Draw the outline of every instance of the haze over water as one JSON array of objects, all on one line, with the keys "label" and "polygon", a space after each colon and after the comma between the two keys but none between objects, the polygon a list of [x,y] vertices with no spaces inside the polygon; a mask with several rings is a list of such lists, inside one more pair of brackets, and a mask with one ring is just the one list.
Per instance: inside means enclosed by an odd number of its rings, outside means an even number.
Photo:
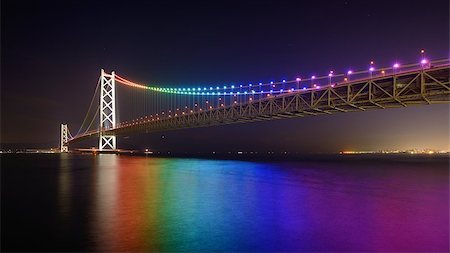
[{"label": "haze over water", "polygon": [[2,251],[156,251],[328,251],[449,252],[449,157],[421,156],[368,156],[334,157],[319,161],[312,159],[283,162],[134,157],[121,155],[88,155],[62,154],[28,155],[9,154],[1,156]]}]

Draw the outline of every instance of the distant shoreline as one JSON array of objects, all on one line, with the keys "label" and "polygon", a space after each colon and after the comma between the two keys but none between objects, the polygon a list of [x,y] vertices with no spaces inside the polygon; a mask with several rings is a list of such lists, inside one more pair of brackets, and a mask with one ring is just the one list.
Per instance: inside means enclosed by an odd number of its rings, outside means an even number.
[{"label": "distant shoreline", "polygon": [[[122,150],[121,152],[107,153],[112,154],[130,156],[156,158],[183,158],[202,159],[225,160],[238,160],[261,161],[329,161],[364,160],[376,160],[380,159],[385,160],[396,160],[403,161],[405,158],[413,160],[420,160],[424,161],[437,159],[442,160],[446,159],[450,162],[450,153],[435,153],[431,154],[423,153],[418,154],[404,153],[369,153],[353,154],[331,153],[315,153],[305,154],[282,152],[278,153],[272,152],[246,152],[240,153],[236,152],[216,153],[207,153],[203,152],[193,153],[151,152],[143,152]],[[53,155],[51,154],[59,155],[64,154],[56,151],[42,150],[36,150],[36,152],[29,151],[27,152],[6,152],[2,151],[0,155],[37,155],[42,154]],[[68,154],[100,155],[100,152],[91,152],[87,151],[73,151]]]}]

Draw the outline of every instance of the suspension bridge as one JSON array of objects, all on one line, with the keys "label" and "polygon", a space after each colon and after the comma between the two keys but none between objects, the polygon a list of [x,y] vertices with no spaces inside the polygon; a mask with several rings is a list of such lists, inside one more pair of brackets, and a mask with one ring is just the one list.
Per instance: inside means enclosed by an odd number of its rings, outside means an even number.
[{"label": "suspension bridge", "polygon": [[98,138],[98,151],[113,151],[117,149],[117,136],[139,133],[148,133],[171,130],[253,122],[328,114],[364,111],[372,109],[382,109],[404,107],[415,105],[450,103],[450,60],[446,59],[430,61],[422,57],[421,62],[405,65],[396,64],[386,68],[377,68],[373,61],[367,70],[357,71],[348,70],[345,74],[332,71],[323,76],[298,77],[292,80],[288,80],[231,85],[200,87],[163,87],[133,82],[113,72],[107,73],[102,69],[91,103],[82,124],[75,135],[71,134],[66,124],[61,124],[61,152],[68,152],[68,144],[91,138]]}]

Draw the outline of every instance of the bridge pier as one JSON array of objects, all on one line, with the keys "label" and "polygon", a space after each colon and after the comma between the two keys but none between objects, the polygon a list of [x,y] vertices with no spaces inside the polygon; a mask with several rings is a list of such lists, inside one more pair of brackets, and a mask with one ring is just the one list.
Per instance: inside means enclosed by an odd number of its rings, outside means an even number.
[{"label": "bridge pier", "polygon": [[103,151],[107,150],[107,151],[116,149],[116,136],[112,135],[103,135],[101,132],[99,140],[99,151]]}]

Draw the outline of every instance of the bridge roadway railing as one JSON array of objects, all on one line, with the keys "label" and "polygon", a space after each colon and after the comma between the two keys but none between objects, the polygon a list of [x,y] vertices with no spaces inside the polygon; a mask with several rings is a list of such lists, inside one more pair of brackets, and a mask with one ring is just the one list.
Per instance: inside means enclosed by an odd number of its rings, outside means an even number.
[{"label": "bridge roadway railing", "polygon": [[400,107],[405,107],[410,105],[448,103],[450,102],[449,65],[426,69],[415,70],[395,75],[383,76],[361,81],[355,81],[339,84],[318,89],[310,89],[306,91],[294,92],[282,94],[227,107],[200,111],[190,114],[158,120],[147,119],[130,126],[119,128],[109,131],[119,135],[131,132],[153,132],[165,130],[229,124],[288,118],[342,112],[364,111],[370,109],[380,109]]},{"label": "bridge roadway railing", "polygon": [[[147,119],[125,126],[121,126],[103,132],[110,134],[121,135],[130,133],[147,132],[152,132],[230,124],[242,123],[326,114],[353,112],[374,109],[381,109],[403,107],[414,105],[450,103],[450,87],[449,83],[450,67],[448,63],[447,64],[424,69],[417,69],[405,72],[383,76],[377,76],[369,79],[349,81],[318,88],[296,91],[275,95],[270,95],[266,98],[235,105],[207,110],[199,111],[183,115],[169,117],[157,120],[153,119]],[[97,136],[99,132],[91,132],[77,138],[83,138],[91,136]]]}]

